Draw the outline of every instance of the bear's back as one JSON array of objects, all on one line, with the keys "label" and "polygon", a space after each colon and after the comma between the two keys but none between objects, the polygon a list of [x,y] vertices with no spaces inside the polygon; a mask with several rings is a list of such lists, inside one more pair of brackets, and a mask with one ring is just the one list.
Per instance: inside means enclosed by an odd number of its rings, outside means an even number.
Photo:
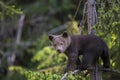
[{"label": "bear's back", "polygon": [[105,42],[99,37],[94,35],[72,35],[71,38],[71,44],[69,48],[69,50],[75,51],[74,50],[85,52],[86,51],[91,52],[96,51],[96,53],[99,49],[100,53],[104,47],[105,46],[106,46]]},{"label": "bear's back", "polygon": [[94,35],[72,35],[71,37],[71,41],[74,43],[80,44],[78,43],[83,44],[84,43],[85,44],[94,43],[98,44],[97,43],[105,42],[99,37]]}]

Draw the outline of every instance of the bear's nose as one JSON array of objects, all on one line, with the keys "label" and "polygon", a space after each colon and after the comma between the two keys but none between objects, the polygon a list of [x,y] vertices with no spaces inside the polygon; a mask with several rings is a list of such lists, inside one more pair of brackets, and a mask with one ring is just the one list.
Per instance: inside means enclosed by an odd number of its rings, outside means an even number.
[{"label": "bear's nose", "polygon": [[61,50],[60,49],[56,50],[60,53],[61,53]]}]

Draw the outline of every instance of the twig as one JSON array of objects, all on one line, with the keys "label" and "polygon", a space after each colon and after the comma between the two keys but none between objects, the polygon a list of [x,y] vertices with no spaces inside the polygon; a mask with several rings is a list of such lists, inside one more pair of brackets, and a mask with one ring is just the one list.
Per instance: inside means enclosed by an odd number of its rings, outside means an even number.
[{"label": "twig", "polygon": [[[103,68],[99,67],[99,71],[108,72],[120,74],[120,71],[118,70],[116,70],[108,68]],[[89,71],[95,70],[95,68],[91,68],[87,69],[88,71],[86,75],[90,72]]]},{"label": "twig", "polygon": [[66,80],[67,76],[68,76],[68,72],[67,71],[61,79],[62,80]]},{"label": "twig", "polygon": [[82,20],[80,24],[80,26],[84,26],[85,24],[85,15],[87,10],[86,6],[87,8],[87,1],[84,5],[83,14]]},{"label": "twig", "polygon": [[108,68],[101,68],[102,71],[107,72],[115,73],[120,74],[120,71],[118,70],[116,70]]},{"label": "twig", "polygon": [[73,18],[75,19],[77,14],[80,7],[80,4],[82,0],[79,0],[79,3],[75,13]]},{"label": "twig", "polygon": [[83,34],[83,31],[85,23],[85,15],[86,13],[87,1],[84,5],[83,14],[82,19],[78,26],[79,27],[80,26],[81,27],[80,32],[80,34]]}]

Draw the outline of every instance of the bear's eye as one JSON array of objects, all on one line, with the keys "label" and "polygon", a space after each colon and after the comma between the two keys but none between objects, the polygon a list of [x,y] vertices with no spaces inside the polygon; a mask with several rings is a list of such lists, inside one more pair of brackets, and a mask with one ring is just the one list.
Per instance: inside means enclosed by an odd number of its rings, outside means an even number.
[{"label": "bear's eye", "polygon": [[56,44],[54,44],[54,47],[56,47]]},{"label": "bear's eye", "polygon": [[63,45],[63,43],[60,43],[60,45]]}]

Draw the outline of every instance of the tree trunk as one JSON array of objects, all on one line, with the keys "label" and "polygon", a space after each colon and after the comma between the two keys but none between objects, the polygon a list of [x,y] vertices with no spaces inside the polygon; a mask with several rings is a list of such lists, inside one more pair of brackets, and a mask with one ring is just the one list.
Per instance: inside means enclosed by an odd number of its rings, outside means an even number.
[{"label": "tree trunk", "polygon": [[102,80],[102,70],[100,70],[99,66],[96,62],[96,64],[92,66],[92,70],[90,72],[90,80]]},{"label": "tree trunk", "polygon": [[94,32],[93,27],[96,23],[97,21],[97,15],[96,11],[95,0],[88,0],[87,3],[87,20],[88,30],[88,34],[95,34],[95,30]]},{"label": "tree trunk", "polygon": [[5,15],[4,9],[2,9],[2,13],[1,24],[1,33],[0,33],[4,38],[5,28],[5,22],[4,13]]},{"label": "tree trunk", "polygon": [[[87,20],[88,30],[88,34],[95,34],[95,30],[93,30],[93,26],[97,23],[97,16],[96,9],[95,0],[88,0],[87,3]],[[97,65],[97,61],[96,64],[95,63],[92,67],[95,69],[91,70],[90,75],[91,80],[102,80],[102,73],[99,69],[99,66]]]}]

